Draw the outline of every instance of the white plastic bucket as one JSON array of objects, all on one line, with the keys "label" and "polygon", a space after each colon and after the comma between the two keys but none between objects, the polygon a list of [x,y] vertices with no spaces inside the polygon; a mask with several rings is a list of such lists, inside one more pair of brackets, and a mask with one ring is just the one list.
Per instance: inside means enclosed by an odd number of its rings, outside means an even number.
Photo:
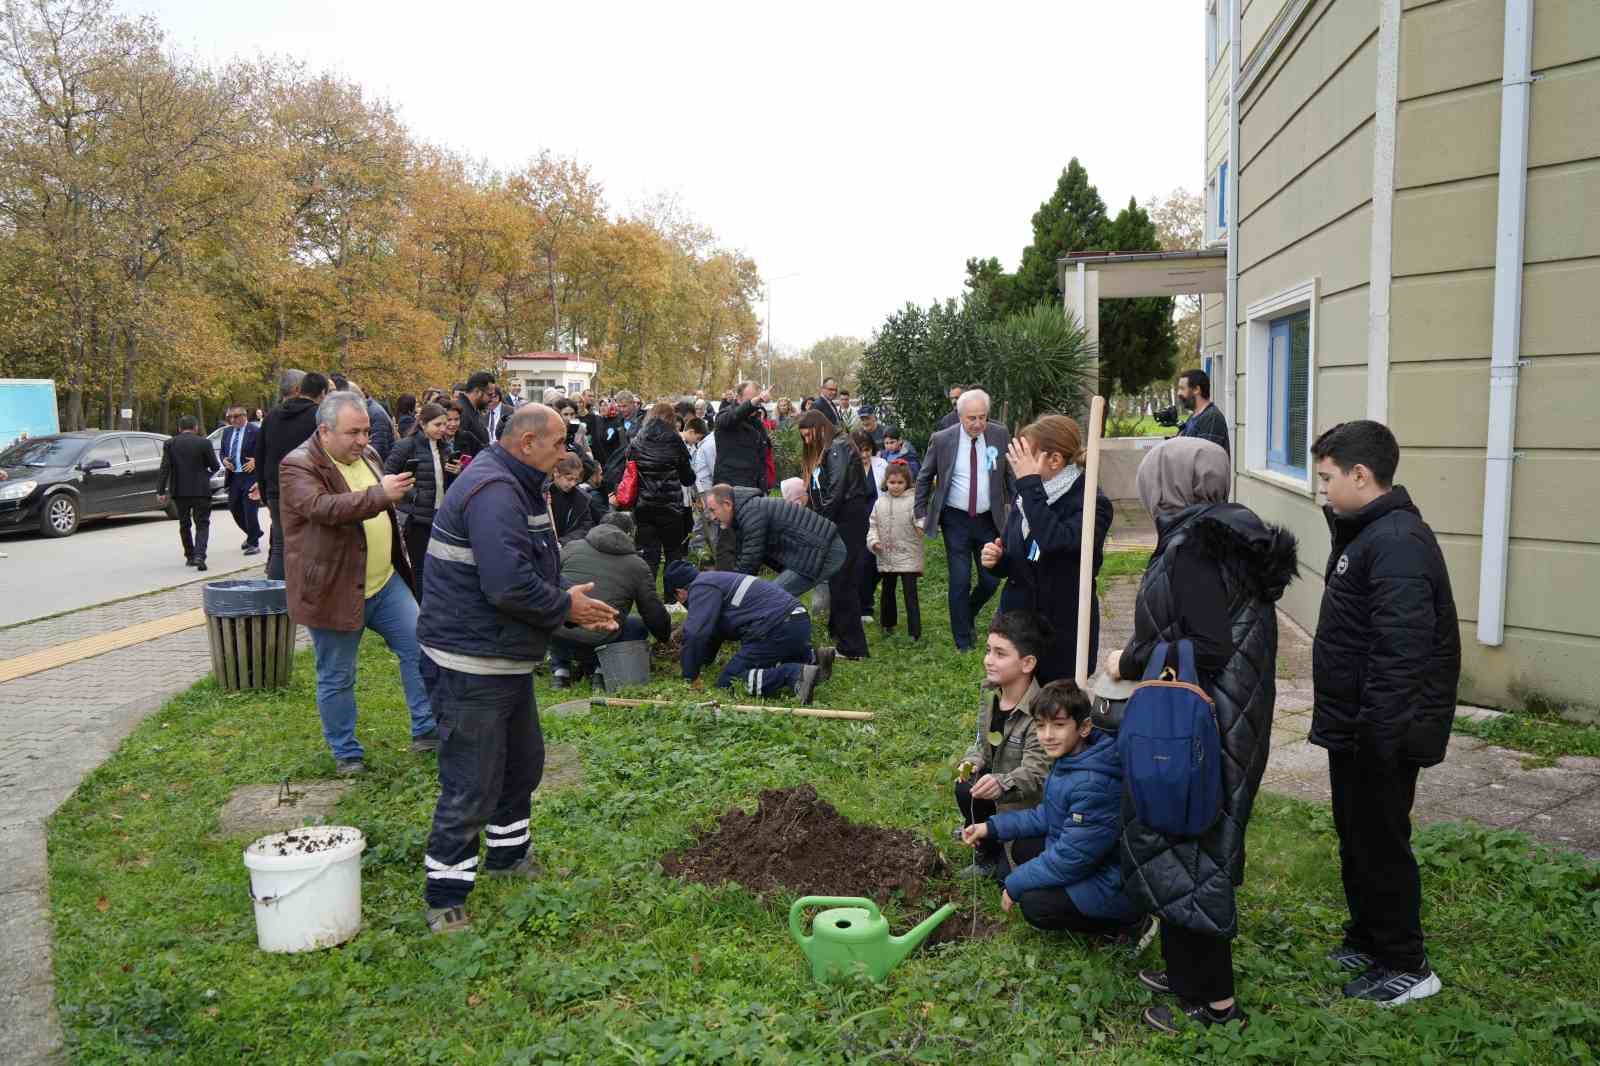
[{"label": "white plastic bucket", "polygon": [[364,835],[356,828],[344,826],[310,826],[265,836],[252,843],[242,854],[251,876],[251,893],[257,925],[259,947],[266,952],[287,953],[308,951],[339,944],[353,937],[360,927],[360,856],[365,847]]}]

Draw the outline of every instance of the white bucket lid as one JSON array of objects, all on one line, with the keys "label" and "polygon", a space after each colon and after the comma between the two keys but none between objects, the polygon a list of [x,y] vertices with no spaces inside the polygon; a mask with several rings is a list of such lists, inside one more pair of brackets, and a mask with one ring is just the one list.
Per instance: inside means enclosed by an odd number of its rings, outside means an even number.
[{"label": "white bucket lid", "polygon": [[365,837],[358,828],[347,826],[307,826],[261,837],[246,848],[242,857],[247,868],[258,870],[293,870],[311,868],[345,860],[361,854],[365,847]]}]

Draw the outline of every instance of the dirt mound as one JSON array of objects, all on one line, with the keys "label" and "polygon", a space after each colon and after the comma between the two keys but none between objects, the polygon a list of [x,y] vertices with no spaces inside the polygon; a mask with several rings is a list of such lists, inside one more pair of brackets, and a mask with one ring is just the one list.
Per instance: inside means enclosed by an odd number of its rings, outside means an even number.
[{"label": "dirt mound", "polygon": [[755,813],[731,809],[690,847],[663,856],[663,869],[670,875],[710,885],[734,882],[759,894],[773,889],[798,895],[867,896],[884,905],[895,893],[913,902],[923,894],[928,879],[944,870],[944,861],[929,842],[906,830],[854,824],[818,796],[813,786],[805,785],[794,788],[761,792]]}]

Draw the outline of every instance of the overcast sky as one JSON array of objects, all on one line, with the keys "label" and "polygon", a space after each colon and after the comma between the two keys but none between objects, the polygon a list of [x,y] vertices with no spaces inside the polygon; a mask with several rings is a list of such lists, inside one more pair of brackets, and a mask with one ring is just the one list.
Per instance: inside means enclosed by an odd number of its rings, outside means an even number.
[{"label": "overcast sky", "polygon": [[383,0],[121,0],[126,11],[154,15],[176,47],[207,59],[280,53],[346,76],[394,102],[416,136],[511,169],[544,147],[590,164],[616,210],[671,192],[725,244],[751,254],[772,286],[773,340],[780,347],[803,347],[831,333],[867,336],[892,309],[959,294],[966,257],[996,255],[1011,270],[1031,237],[1030,218],[1071,156],[1079,157],[1113,213],[1128,200],[1203,185],[1204,35],[1200,0],[1147,0],[966,3],[816,2],[784,8],[762,3],[455,2]]}]

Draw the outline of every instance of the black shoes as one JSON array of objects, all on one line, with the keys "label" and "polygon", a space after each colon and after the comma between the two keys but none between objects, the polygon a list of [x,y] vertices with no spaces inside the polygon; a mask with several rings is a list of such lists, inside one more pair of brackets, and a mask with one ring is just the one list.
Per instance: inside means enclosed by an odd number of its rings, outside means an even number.
[{"label": "black shoes", "polygon": [[1143,1019],[1147,1025],[1161,1032],[1171,1035],[1178,1035],[1188,1025],[1198,1025],[1204,1027],[1238,1023],[1241,1029],[1248,1025],[1248,1016],[1234,1003],[1225,1010],[1217,1011],[1205,1004],[1194,1004],[1182,1003],[1175,1007],[1158,1005],[1147,1008],[1143,1013]]},{"label": "black shoes", "polygon": [[203,572],[207,571],[207,567],[206,562],[202,559],[197,559],[193,564],[194,568],[199,572]]},{"label": "black shoes", "polygon": [[830,646],[815,648],[815,664],[819,670],[819,681],[825,682],[831,679],[835,660],[837,656],[836,648]]},{"label": "black shoes", "polygon": [[1342,944],[1328,953],[1326,958],[1348,972],[1362,973],[1374,966],[1375,960],[1371,954],[1346,943]]},{"label": "black shoes", "polygon": [[248,545],[242,549],[242,554],[247,556],[260,554],[261,550],[259,546],[255,545]]},{"label": "black shoes", "polygon": [[191,556],[185,558],[185,565],[188,567],[194,567],[196,564],[196,560]]},{"label": "black shoes", "polygon": [[1343,987],[1343,994],[1348,998],[1365,1000],[1392,1007],[1429,997],[1441,991],[1442,983],[1425,961],[1421,970],[1413,972],[1392,970],[1376,962],[1360,976]]},{"label": "black shoes", "polygon": [[437,752],[440,746],[440,738],[436,728],[423,735],[414,737],[409,746],[409,752],[419,754]]},{"label": "black shoes", "polygon": [[1167,971],[1145,970],[1140,970],[1136,977],[1143,986],[1158,994],[1166,995],[1171,993]]}]

